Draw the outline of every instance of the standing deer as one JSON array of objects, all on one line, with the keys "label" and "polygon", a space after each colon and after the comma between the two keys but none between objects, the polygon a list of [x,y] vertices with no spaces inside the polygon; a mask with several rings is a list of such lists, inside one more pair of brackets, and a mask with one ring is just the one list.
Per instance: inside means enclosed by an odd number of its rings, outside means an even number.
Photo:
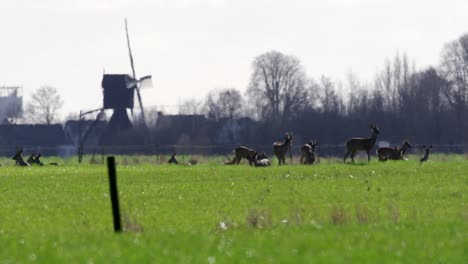
[{"label": "standing deer", "polygon": [[16,161],[16,165],[23,166],[30,166],[30,164],[28,162],[24,161],[24,159],[22,155],[23,151],[21,148],[12,158],[12,159]]},{"label": "standing deer", "polygon": [[354,162],[354,157],[357,151],[362,150],[366,151],[368,158],[368,162],[370,162],[370,151],[373,147],[376,141],[377,137],[377,135],[381,133],[380,132],[376,125],[371,124],[370,127],[372,131],[372,136],[368,138],[352,138],[346,142],[346,153],[344,159],[345,164],[347,158],[351,153],[351,158],[353,164]]},{"label": "standing deer", "polygon": [[256,151],[247,147],[243,146],[239,146],[234,149],[234,152],[235,156],[232,162],[234,164],[239,164],[243,157],[244,158],[248,160],[250,165],[252,166],[253,164],[253,156],[255,155]]},{"label": "standing deer", "polygon": [[287,133],[286,134],[283,142],[274,142],[273,145],[273,151],[278,160],[278,165],[285,165],[285,157],[287,152],[289,151],[291,161],[292,159],[291,147],[292,141],[292,136]]},{"label": "standing deer", "polygon": [[401,147],[389,148],[391,147],[383,147],[378,149],[377,152],[378,157],[379,161],[394,160],[408,160],[404,157],[408,149],[412,147],[408,140],[405,140],[402,145]]},{"label": "standing deer", "polygon": [[259,152],[255,152],[255,153],[253,157],[253,163],[255,167],[266,167],[271,165],[271,163],[269,159],[265,157],[260,157],[262,156],[257,153]]},{"label": "standing deer", "polygon": [[424,155],[421,157],[420,161],[420,165],[422,165],[422,163],[427,161],[429,157],[429,154],[432,148],[432,145],[431,145],[428,147],[425,146],[427,145],[423,145],[423,147],[425,151]]},{"label": "standing deer", "polygon": [[314,140],[315,141],[310,141],[309,143],[305,144],[301,147],[301,154],[300,163],[303,164],[312,164],[315,162],[316,156],[316,148],[318,144],[318,142]]}]

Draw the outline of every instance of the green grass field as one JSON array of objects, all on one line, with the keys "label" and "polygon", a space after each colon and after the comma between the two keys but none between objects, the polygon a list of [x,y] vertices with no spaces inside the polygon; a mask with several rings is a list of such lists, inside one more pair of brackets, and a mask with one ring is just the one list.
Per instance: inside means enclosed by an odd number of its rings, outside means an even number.
[{"label": "green grass field", "polygon": [[303,263],[468,263],[468,207],[467,203],[468,179],[468,157],[461,155],[435,155],[421,167],[414,156],[410,161],[378,163],[375,159],[369,164],[347,165],[323,158],[319,165],[307,166],[294,165],[281,167],[255,168],[244,165],[236,166],[217,165],[220,159],[214,159],[195,166],[175,165],[155,165],[127,157],[119,157],[117,170],[121,209],[126,231],[120,234],[113,233],[107,169],[104,165],[78,165],[73,161],[59,161],[63,165],[25,168],[14,167],[7,159],[0,160],[5,165],[0,168],[0,263],[57,263]]}]

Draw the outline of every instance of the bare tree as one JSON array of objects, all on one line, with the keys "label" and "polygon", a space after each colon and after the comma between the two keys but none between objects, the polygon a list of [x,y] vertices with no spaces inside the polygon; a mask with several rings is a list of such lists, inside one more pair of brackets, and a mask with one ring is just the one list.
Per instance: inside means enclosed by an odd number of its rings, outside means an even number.
[{"label": "bare tree", "polygon": [[203,102],[199,100],[193,99],[189,99],[179,104],[178,109],[178,113],[182,115],[198,115],[202,114],[203,111],[202,110]]},{"label": "bare tree", "polygon": [[26,113],[27,117],[31,122],[45,124],[49,125],[58,119],[59,111],[63,105],[63,102],[55,87],[50,86],[43,86],[35,91],[32,96],[31,101],[27,104],[26,109]]},{"label": "bare tree", "polygon": [[296,113],[303,111],[310,103],[309,82],[300,63],[299,59],[293,56],[285,55],[276,51],[270,51],[255,58],[253,65],[253,72],[247,93],[251,98],[256,109],[255,110],[260,117],[273,121],[277,121],[283,124],[292,117]]},{"label": "bare tree", "polygon": [[320,100],[321,104],[320,106],[321,110],[325,115],[332,114],[340,114],[344,108],[344,104],[341,97],[336,93],[335,83],[328,77],[322,76],[320,80],[319,89],[320,87]]},{"label": "bare tree", "polygon": [[224,89],[222,90],[214,90],[209,93],[208,94],[205,101],[205,110],[208,118],[218,120],[222,118],[226,118],[233,119],[238,118],[242,115],[243,107],[243,99],[239,91],[234,89]]},{"label": "bare tree", "polygon": [[445,46],[442,55],[442,61],[441,70],[445,77],[450,83],[450,85],[446,91],[446,95],[451,105],[457,109],[465,107],[468,101],[468,34],[465,34],[457,40],[449,43]]},{"label": "bare tree", "polygon": [[450,105],[453,109],[457,118],[458,127],[461,137],[465,136],[466,122],[464,119],[468,111],[468,34],[465,34],[458,39],[447,44],[442,53],[442,60],[441,71],[443,75],[448,81],[449,83],[444,90],[444,93]]}]

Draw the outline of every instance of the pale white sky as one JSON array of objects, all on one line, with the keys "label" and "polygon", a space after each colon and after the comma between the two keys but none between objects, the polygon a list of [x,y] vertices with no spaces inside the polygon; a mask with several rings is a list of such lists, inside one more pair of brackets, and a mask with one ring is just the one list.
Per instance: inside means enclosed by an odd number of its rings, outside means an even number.
[{"label": "pale white sky", "polygon": [[272,49],[297,56],[302,62],[308,76],[318,79],[323,74],[342,81],[351,69],[362,81],[371,80],[386,58],[405,51],[419,68],[438,64],[443,45],[468,32],[468,0],[287,0],[59,0],[0,0],[0,85],[23,85],[26,101],[35,89],[45,84],[57,87],[65,103],[64,112],[77,112],[82,109],[93,109],[102,106],[102,93],[100,87],[103,69],[108,73],[130,73],[123,21],[128,18],[137,76],[152,74],[155,88],[143,91],[144,106],[175,105],[186,98],[203,98],[209,90],[222,87],[233,87],[245,92],[249,80],[253,58]]}]

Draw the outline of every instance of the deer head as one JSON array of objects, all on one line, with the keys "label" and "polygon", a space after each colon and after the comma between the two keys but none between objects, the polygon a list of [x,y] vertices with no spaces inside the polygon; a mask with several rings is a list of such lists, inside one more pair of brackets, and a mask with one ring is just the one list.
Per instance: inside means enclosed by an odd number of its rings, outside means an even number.
[{"label": "deer head", "polygon": [[412,147],[408,140],[406,138],[403,143],[403,147],[404,146],[407,148],[411,148]]},{"label": "deer head", "polygon": [[373,135],[377,135],[380,134],[380,130],[376,127],[378,126],[376,125],[371,124],[369,125],[372,130]]},{"label": "deer head", "polygon": [[22,147],[21,149],[18,150],[16,154],[11,158],[14,160],[19,160],[17,159],[21,158],[23,151]]}]

